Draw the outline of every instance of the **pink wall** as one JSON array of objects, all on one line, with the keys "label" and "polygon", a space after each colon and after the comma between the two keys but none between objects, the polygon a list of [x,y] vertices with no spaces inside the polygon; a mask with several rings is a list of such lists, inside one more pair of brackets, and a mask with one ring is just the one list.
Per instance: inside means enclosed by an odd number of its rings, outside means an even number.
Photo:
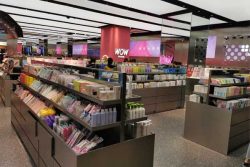
[{"label": "pink wall", "polygon": [[[110,26],[106,26],[101,28],[101,57],[100,55],[101,59],[104,55],[107,55],[112,58],[116,62],[121,62],[125,59],[124,58],[120,58],[116,55],[115,54],[115,50],[119,48],[122,49],[129,49],[130,47],[130,28],[126,27],[111,25]],[[126,57],[128,57],[127,55]]]}]

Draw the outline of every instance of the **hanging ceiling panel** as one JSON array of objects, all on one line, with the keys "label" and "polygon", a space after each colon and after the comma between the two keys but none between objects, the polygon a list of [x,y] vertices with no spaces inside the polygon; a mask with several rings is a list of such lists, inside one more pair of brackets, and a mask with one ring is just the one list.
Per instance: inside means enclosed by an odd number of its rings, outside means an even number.
[{"label": "hanging ceiling panel", "polygon": [[133,8],[141,10],[148,12],[157,14],[161,15],[162,14],[174,12],[179,11],[184,9],[186,9],[169,3],[164,2],[160,0],[125,0],[106,0],[106,1],[121,5],[122,5]]},{"label": "hanging ceiling panel", "polygon": [[69,18],[62,16],[56,15],[40,12],[33,11],[31,10],[21,9],[13,7],[11,7],[0,5],[0,9],[5,12],[11,14],[24,15],[22,16],[36,17],[46,19],[50,19],[52,20],[66,22],[75,24],[86,25],[90,26],[97,27],[105,26],[106,24],[95,22],[78,19],[73,18]]},{"label": "hanging ceiling panel", "polygon": [[53,27],[49,27],[44,25],[36,25],[28,23],[20,23],[19,21],[19,25],[22,27],[23,26],[32,28],[36,28],[45,29],[59,31],[59,32],[62,31],[66,31],[71,33],[82,34],[90,35],[95,36],[99,36],[100,34],[86,32],[75,30],[71,30],[63,28],[59,28],[55,27],[51,26]]},{"label": "hanging ceiling panel", "polygon": [[155,31],[159,30],[159,26],[152,24],[143,23],[136,21],[121,18],[103,14],[93,12],[85,10],[73,8],[74,7],[69,7],[61,5],[59,5],[43,1],[33,0],[27,0],[23,1],[17,0],[6,1],[4,0],[0,0],[0,4],[5,4],[22,7],[24,8],[33,9],[46,12],[57,14],[67,15],[71,17],[78,17],[87,19],[100,22],[104,21],[109,24],[121,25],[123,26],[130,27],[132,24],[134,28],[140,28],[142,27],[147,30],[151,31]]},{"label": "hanging ceiling panel", "polygon": [[205,0],[179,0],[181,1],[192,5],[206,10],[225,17],[236,21],[243,21],[250,20],[250,9],[249,11],[250,1],[248,0]]},{"label": "hanging ceiling panel", "polygon": [[[151,16],[151,15],[143,13],[141,13],[138,11],[132,11],[128,9],[124,9],[120,7],[116,7],[100,3],[102,1],[95,2],[84,0],[81,1],[77,0],[70,0],[72,1],[64,0],[63,0],[52,1],[54,2],[61,2],[65,4],[66,5],[74,5],[75,7],[86,8],[91,10],[95,10],[96,12],[107,13],[111,14],[112,15],[117,16],[122,18],[135,19],[139,21],[144,21],[155,24],[162,24],[162,19],[160,16],[156,15]],[[174,21],[170,21],[169,19],[167,26],[172,26],[178,28],[183,28],[187,27],[187,24],[181,23]],[[148,0],[146,0],[150,2],[143,2],[143,6],[147,5],[151,5],[149,4],[153,2]],[[165,7],[168,3],[163,2],[165,5]],[[165,13],[170,11],[166,10]],[[118,4],[122,6],[124,4]],[[147,11],[150,13],[151,13],[151,11]]]}]

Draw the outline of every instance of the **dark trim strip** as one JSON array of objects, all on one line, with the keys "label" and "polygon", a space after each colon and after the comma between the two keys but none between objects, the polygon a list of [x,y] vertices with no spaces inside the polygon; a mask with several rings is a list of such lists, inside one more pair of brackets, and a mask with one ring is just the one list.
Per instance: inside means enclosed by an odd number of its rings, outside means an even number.
[{"label": "dark trim strip", "polygon": [[188,9],[184,9],[184,10],[174,12],[168,13],[161,15],[161,17],[166,18],[173,16],[185,14],[189,13],[193,13]]},{"label": "dark trim strip", "polygon": [[178,19],[170,18],[164,18],[165,20],[169,20],[182,23],[187,24],[191,26],[191,22],[183,21]]},{"label": "dark trim strip", "polygon": [[219,15],[200,8],[189,4],[178,0],[162,0],[162,1],[185,8],[186,8],[192,11],[192,13],[197,15],[201,17],[208,18],[213,17],[218,19],[221,20],[228,22],[237,22],[235,21],[230,19]]},{"label": "dark trim strip", "polygon": [[18,21],[18,23],[31,24],[35,25],[48,27],[57,28],[68,30],[76,31],[87,32],[85,33],[97,34],[95,35],[99,34],[100,34],[100,33],[88,31],[86,31],[75,29],[66,28],[55,26],[47,25],[32,23],[26,22],[22,22]]},{"label": "dark trim strip", "polygon": [[192,31],[199,31],[206,30],[210,29],[208,30],[219,29],[228,28],[243,27],[249,27],[250,25],[250,21],[243,21],[239,22],[233,23],[228,23],[216,24],[210,25],[200,26],[192,27]]},{"label": "dark trim strip", "polygon": [[[23,26],[23,31],[27,33],[24,34],[32,33],[30,34],[34,33],[43,34],[55,36],[62,36],[67,37],[65,36],[70,34],[65,33],[59,33],[58,35],[58,32],[54,31],[43,30],[30,28],[24,28]],[[85,37],[83,38],[85,38],[90,35],[84,35]],[[80,34],[77,34],[78,37],[80,37]],[[51,33],[53,34],[50,34]]]},{"label": "dark trim strip", "polygon": [[11,13],[8,12],[8,14],[13,15],[19,16],[32,18],[37,19],[45,20],[49,21],[53,21],[63,23],[75,25],[84,26],[94,28],[98,28],[98,26],[94,26],[83,24],[74,23],[70,22],[63,21],[51,19],[39,17],[26,15],[21,14]]},{"label": "dark trim strip", "polygon": [[148,32],[137,33],[133,33],[132,32],[131,37],[135,37],[148,36],[159,35],[159,38],[161,38],[161,31],[150,31]]},{"label": "dark trim strip", "polygon": [[[33,30],[50,31],[48,32],[58,32],[68,34],[66,35],[74,34],[74,33],[66,31],[56,30],[45,28],[35,28],[31,26],[20,26],[23,28]],[[77,33],[77,35],[81,35],[92,36],[88,34],[83,34]]]},{"label": "dark trim strip", "polygon": [[188,29],[182,28],[171,26],[164,25],[153,22],[147,21],[140,19],[132,18],[134,17],[122,16],[117,14],[109,13],[104,11],[94,10],[96,9],[91,9],[81,6],[71,4],[57,1],[55,0],[51,1],[53,0],[42,0],[40,1],[44,1],[56,4],[65,6],[74,8],[78,9],[85,10],[92,12],[98,13],[106,15],[108,15],[121,18],[135,21],[151,24],[160,26],[172,28],[188,31],[191,31]]},{"label": "dark trim strip", "polygon": [[[107,0],[101,0],[103,1],[97,0],[88,0],[91,1],[105,5],[106,5],[122,9],[138,13],[148,15],[153,17],[162,18],[162,15],[160,15],[153,13],[141,10],[134,8],[129,7],[122,5],[106,1]],[[186,24],[190,24],[190,22],[188,22],[176,19],[166,18],[165,19],[177,22]],[[176,12],[180,12],[182,11],[178,11]]]}]

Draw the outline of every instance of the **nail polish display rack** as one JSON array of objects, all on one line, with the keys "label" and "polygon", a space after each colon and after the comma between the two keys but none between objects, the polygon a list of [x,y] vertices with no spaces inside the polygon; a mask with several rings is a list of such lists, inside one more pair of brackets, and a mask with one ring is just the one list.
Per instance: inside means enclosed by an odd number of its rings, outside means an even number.
[{"label": "nail polish display rack", "polygon": [[[49,85],[63,89],[81,98],[101,106],[116,106],[118,114],[118,119],[116,123],[103,126],[91,127],[79,118],[68,112],[60,106],[37,92],[26,85],[22,83],[19,83],[23,88],[29,91],[33,95],[39,98],[54,108],[58,112],[64,114],[81,126],[95,133],[104,138],[104,142],[100,147],[81,155],[76,154],[65,142],[62,138],[49,127],[38,115],[33,112],[31,108],[20,99],[17,95],[13,93],[11,99],[12,105],[11,122],[26,149],[34,163],[35,166],[42,167],[80,167],[84,166],[93,167],[99,166],[106,167],[136,167],[140,166],[149,167],[153,167],[154,143],[155,135],[153,134],[137,138],[132,138],[126,134],[126,128],[127,124],[132,124],[137,122],[146,120],[148,117],[145,117],[133,120],[126,120],[126,103],[133,101],[140,101],[141,98],[137,96],[133,96],[132,98],[126,99],[126,73],[118,73],[119,79],[119,83],[112,83],[98,80],[98,76],[103,70],[79,67],[59,65],[60,68],[70,68],[79,70],[79,74],[86,74],[89,72],[95,73],[95,79],[92,78],[89,80],[109,84],[119,84],[121,88],[121,98],[118,100],[113,100],[103,101],[81,93],[67,87],[31,74],[26,71],[26,75],[33,77]],[[46,63],[46,65],[56,66],[58,64],[50,64]]]}]

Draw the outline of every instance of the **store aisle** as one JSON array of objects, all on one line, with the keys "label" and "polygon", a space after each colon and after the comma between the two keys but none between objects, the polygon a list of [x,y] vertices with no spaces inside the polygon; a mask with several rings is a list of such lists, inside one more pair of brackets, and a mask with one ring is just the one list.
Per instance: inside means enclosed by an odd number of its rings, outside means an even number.
[{"label": "store aisle", "polygon": [[10,108],[5,108],[3,105],[1,99],[0,102],[0,167],[32,167],[32,166],[29,159],[27,154],[22,145],[11,125],[11,120],[10,122],[11,115]]},{"label": "store aisle", "polygon": [[154,167],[238,167],[242,165],[247,148],[247,146],[240,149],[233,153],[229,156],[225,156],[215,152],[184,139],[183,136],[185,110],[175,110],[173,111],[167,112],[153,115],[149,116],[153,123],[152,131],[156,134],[155,151],[155,163]]},{"label": "store aisle", "polygon": [[[150,119],[152,119],[153,123],[152,131],[156,133],[155,154],[155,163],[154,167],[236,167],[241,166],[244,158],[244,154],[247,148],[245,147],[239,150],[228,157],[222,155],[186,140],[182,137],[183,133],[184,121],[184,110],[176,110],[168,112],[152,115],[151,114]],[[0,142],[1,146],[0,151],[0,167],[30,167],[32,166],[29,159],[27,154],[21,144],[16,134],[12,128],[10,122],[10,109],[4,108],[2,102],[0,102]]]}]

